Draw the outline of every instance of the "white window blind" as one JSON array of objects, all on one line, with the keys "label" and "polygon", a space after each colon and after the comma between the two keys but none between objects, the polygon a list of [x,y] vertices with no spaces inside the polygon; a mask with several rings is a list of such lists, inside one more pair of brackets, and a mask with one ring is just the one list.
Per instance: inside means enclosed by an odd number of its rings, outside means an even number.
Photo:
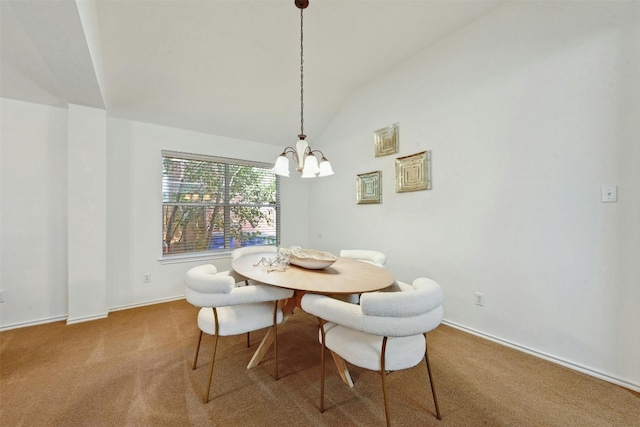
[{"label": "white window blind", "polygon": [[162,201],[163,235],[163,257],[188,254],[200,254],[204,252],[227,251],[236,247],[275,244],[280,242],[279,213],[280,209],[279,190],[279,178],[270,171],[270,165],[251,162],[163,151]]}]

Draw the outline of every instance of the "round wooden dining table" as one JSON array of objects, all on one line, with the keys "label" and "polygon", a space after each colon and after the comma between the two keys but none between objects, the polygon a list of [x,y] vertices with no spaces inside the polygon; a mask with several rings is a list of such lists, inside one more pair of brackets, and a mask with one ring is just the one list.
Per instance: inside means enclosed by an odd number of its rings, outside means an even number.
[{"label": "round wooden dining table", "polygon": [[[309,269],[290,264],[283,271],[271,270],[260,261],[264,259],[274,258],[276,254],[272,253],[252,253],[238,258],[232,261],[231,265],[234,271],[247,278],[271,285],[295,290],[294,298],[288,301],[282,309],[286,320],[293,312],[294,308],[300,307],[300,299],[307,292],[331,295],[336,294],[358,294],[380,290],[393,284],[394,278],[387,270],[372,264],[355,259],[339,257],[331,266],[320,269]],[[248,369],[258,365],[274,340],[272,328],[266,334],[247,367]],[[331,353],[344,383],[352,387],[353,383],[345,363],[337,354]]]},{"label": "round wooden dining table", "polygon": [[321,269],[309,269],[290,264],[284,271],[269,271],[260,261],[267,258],[274,258],[275,253],[253,253],[238,258],[232,261],[232,269],[240,274],[253,280],[272,285],[300,291],[327,294],[357,294],[379,290],[391,285],[394,280],[393,276],[386,270],[372,264],[355,259],[339,257],[331,266]]}]

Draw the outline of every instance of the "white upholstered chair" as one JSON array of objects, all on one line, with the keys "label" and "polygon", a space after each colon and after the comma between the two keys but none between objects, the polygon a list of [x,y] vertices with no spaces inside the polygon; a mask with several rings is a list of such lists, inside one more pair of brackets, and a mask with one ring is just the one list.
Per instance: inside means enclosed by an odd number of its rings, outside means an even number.
[{"label": "white upholstered chair", "polygon": [[[276,254],[277,252],[277,247],[272,245],[266,246],[250,246],[242,247],[234,249],[231,253],[231,259],[232,261],[242,256],[254,253],[258,253],[262,252]],[[236,282],[243,282],[248,286],[251,280],[246,277],[241,275],[234,270],[231,270],[230,273],[234,278]],[[247,347],[250,347],[250,332],[247,332]]]},{"label": "white upholstered chair", "polygon": [[[276,254],[277,252],[277,247],[272,245],[268,245],[266,246],[250,246],[242,247],[234,249],[231,253],[231,259],[232,261],[245,255],[262,252]],[[249,279],[245,277],[234,271],[233,272],[234,276],[238,282],[243,281],[248,285]]]},{"label": "white upholstered chair", "polygon": [[361,294],[360,305],[355,305],[326,296],[314,294],[307,294],[302,298],[301,305],[303,310],[318,317],[320,321],[319,339],[322,345],[321,362],[321,391],[320,410],[324,413],[324,402],[325,352],[326,348],[336,353],[349,363],[365,369],[378,371],[381,375],[387,425],[390,424],[386,379],[387,372],[412,368],[425,360],[435,406],[437,419],[441,419],[427,352],[427,332],[432,330],[440,324],[443,317],[443,293],[439,284],[429,278],[418,278],[410,285],[397,281],[398,292],[376,292]]},{"label": "white upholstered chair", "polygon": [[185,282],[185,296],[188,302],[201,308],[198,314],[197,321],[200,331],[194,359],[192,369],[196,369],[198,355],[203,333],[212,335],[214,339],[212,356],[204,402],[208,403],[217,346],[218,337],[242,334],[270,327],[274,328],[274,347],[275,379],[278,380],[277,341],[277,324],[281,323],[283,319],[282,311],[278,305],[278,301],[292,297],[294,291],[262,284],[252,284],[248,286],[236,286],[236,281],[228,271],[218,272],[215,266],[209,264],[192,268],[186,273]]},{"label": "white upholstered chair", "polygon": [[[375,265],[383,269],[386,262],[386,255],[381,252],[373,250],[351,249],[342,249],[340,252],[340,257],[355,259]],[[336,294],[331,297],[355,304],[358,304],[360,295],[358,294]]]},{"label": "white upholstered chair", "polygon": [[384,268],[386,261],[386,255],[381,252],[372,250],[350,249],[342,249],[340,252],[340,257],[344,257],[349,258],[356,259],[373,264],[382,268]]}]

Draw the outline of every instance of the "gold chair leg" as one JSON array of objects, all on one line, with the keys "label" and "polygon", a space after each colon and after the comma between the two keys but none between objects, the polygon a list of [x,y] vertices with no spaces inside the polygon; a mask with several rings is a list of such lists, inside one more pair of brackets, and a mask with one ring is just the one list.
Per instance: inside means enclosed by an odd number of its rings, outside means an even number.
[{"label": "gold chair leg", "polygon": [[194,360],[192,366],[192,370],[195,370],[196,368],[197,361],[200,347],[203,334],[202,330],[200,330],[199,336],[196,349]]},{"label": "gold chair leg", "polygon": [[[251,332],[247,332],[247,348],[251,347]],[[248,279],[244,281],[244,285],[247,286],[249,286],[249,281]]]},{"label": "gold chair leg", "polygon": [[382,381],[383,396],[385,409],[385,414],[386,422],[387,426],[390,426],[390,421],[389,406],[387,397],[386,376],[386,372],[385,355],[386,351],[387,337],[385,336],[382,342],[381,357],[380,370]]},{"label": "gold chair leg", "polygon": [[324,323],[322,319],[318,318],[319,322],[319,326],[320,330],[322,343],[321,354],[321,391],[320,408],[320,412],[323,413],[324,411],[324,396],[325,374],[325,359],[326,347],[325,336]]},{"label": "gold chair leg", "polygon": [[209,398],[210,389],[212,380],[212,376],[214,368],[215,358],[217,347],[218,340],[219,336],[219,326],[217,312],[216,308],[214,306],[213,310],[215,327],[215,331],[213,347],[211,363],[209,371],[209,375],[204,400],[205,405],[208,402]]},{"label": "gold chair leg", "polygon": [[274,305],[273,325],[274,335],[274,349],[275,371],[275,380],[277,381],[279,377],[278,372],[278,362],[277,339],[277,322],[278,302],[276,301],[275,300]]},{"label": "gold chair leg", "polygon": [[[247,332],[247,348],[251,347],[250,346],[250,332]],[[245,282],[245,286],[247,286],[249,285],[249,281],[247,280],[243,281]]]},{"label": "gold chair leg", "polygon": [[210,368],[209,370],[209,374],[206,391],[204,399],[204,403],[206,404],[208,402],[209,398],[210,389],[212,381],[212,376],[214,367],[216,351],[217,349],[218,336],[216,335],[214,338],[213,350]]},{"label": "gold chair leg", "polygon": [[[436,392],[434,384],[428,356],[428,345],[425,345],[425,360],[427,368],[431,389],[434,401],[436,412],[437,420],[442,420],[436,395]],[[425,344],[427,344],[427,337],[425,332]]]}]

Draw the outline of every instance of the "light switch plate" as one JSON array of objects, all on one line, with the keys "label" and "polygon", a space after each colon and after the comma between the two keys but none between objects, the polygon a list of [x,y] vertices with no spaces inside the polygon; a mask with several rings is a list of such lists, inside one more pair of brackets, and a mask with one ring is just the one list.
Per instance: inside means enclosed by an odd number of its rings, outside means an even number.
[{"label": "light switch plate", "polygon": [[615,185],[608,185],[606,186],[602,186],[601,189],[601,202],[606,203],[618,202],[617,201],[617,186]]}]

